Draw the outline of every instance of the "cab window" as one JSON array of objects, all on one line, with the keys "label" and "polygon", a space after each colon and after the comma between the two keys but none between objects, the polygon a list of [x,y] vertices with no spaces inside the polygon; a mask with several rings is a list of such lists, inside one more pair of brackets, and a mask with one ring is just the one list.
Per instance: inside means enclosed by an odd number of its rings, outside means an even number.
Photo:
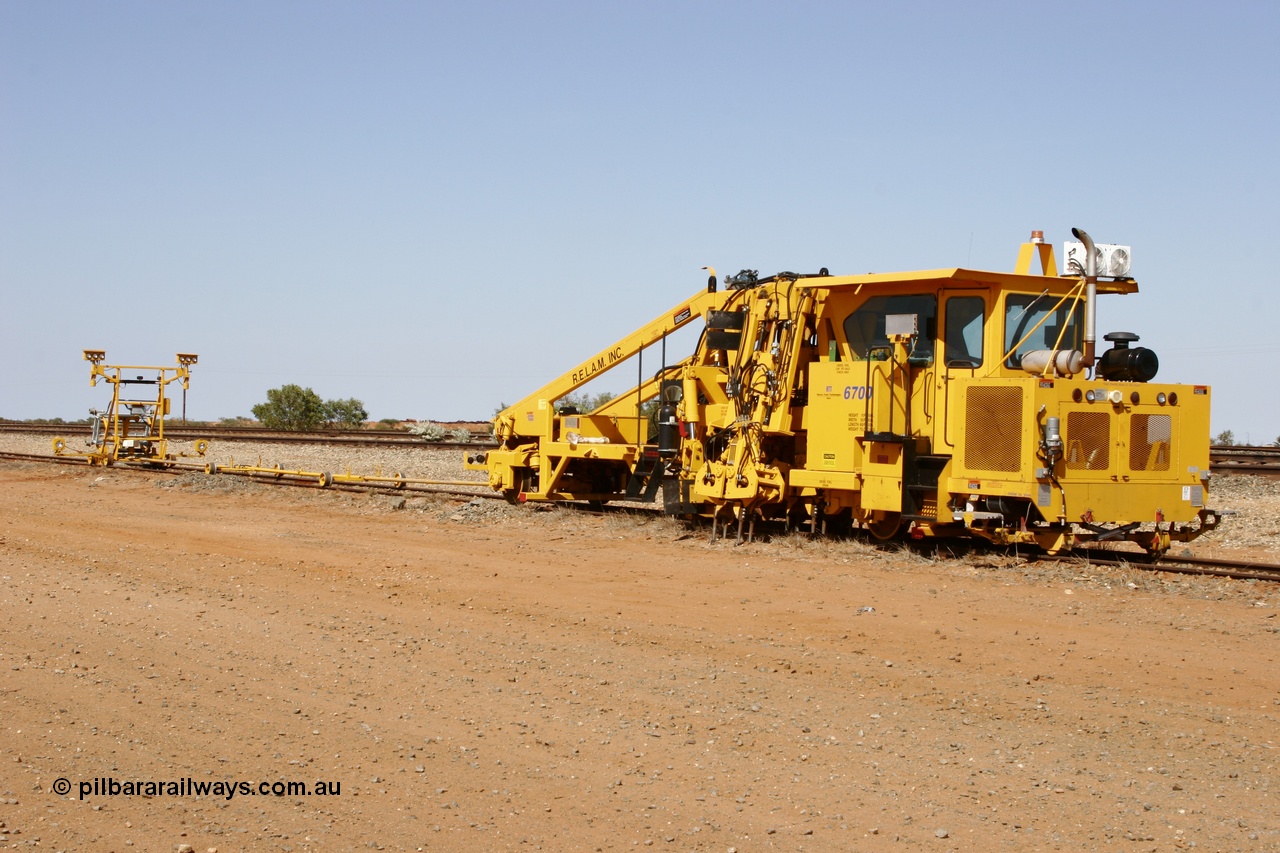
[{"label": "cab window", "polygon": [[934,339],[936,327],[937,299],[934,294],[879,296],[870,298],[845,319],[844,332],[854,359],[866,359],[870,348],[888,346],[889,342],[885,330],[885,319],[888,314],[913,314],[917,316],[917,326],[919,333],[914,342],[909,357],[912,362],[929,363],[933,361]]},{"label": "cab window", "polygon": [[1075,314],[1071,310],[1075,302],[1068,300],[1055,309],[1060,297],[1043,294],[1009,294],[1005,302],[1005,351],[1010,353],[1005,366],[1017,369],[1024,354],[1033,350],[1052,349],[1078,349],[1080,345],[1080,332]]},{"label": "cab window", "polygon": [[976,296],[952,297],[946,301],[946,312],[944,320],[944,364],[948,366],[977,368],[982,365],[984,356],[984,333],[985,307],[983,298]]}]

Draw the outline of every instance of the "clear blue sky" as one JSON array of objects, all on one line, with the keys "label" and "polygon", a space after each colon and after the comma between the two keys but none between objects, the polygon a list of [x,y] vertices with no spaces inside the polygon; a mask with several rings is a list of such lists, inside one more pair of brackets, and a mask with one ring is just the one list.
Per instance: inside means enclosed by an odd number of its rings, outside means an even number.
[{"label": "clear blue sky", "polygon": [[110,362],[170,364],[176,351],[198,352],[187,412],[200,420],[248,414],[269,388],[297,382],[328,398],[360,397],[373,417],[486,418],[702,286],[701,267],[864,272],[963,266],[1007,270],[1032,228],[1059,244],[1079,225],[1100,241],[1130,244],[1142,293],[1100,302],[1099,331],[1133,330],[1161,356],[1160,380],[1214,385],[1214,427],[1260,443],[1280,437],[1277,236],[1280,231],[1280,5],[1272,3],[841,3],[19,2],[0,0],[0,358],[0,417],[83,417],[105,394],[89,387],[82,348],[105,348]]}]

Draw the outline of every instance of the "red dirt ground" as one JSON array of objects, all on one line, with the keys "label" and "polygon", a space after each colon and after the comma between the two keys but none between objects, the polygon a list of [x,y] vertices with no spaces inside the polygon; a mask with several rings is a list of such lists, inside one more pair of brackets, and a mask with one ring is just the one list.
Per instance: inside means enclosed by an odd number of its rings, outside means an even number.
[{"label": "red dirt ground", "polygon": [[[242,484],[3,462],[0,480],[0,847],[53,850],[518,850],[893,851],[897,850],[1280,850],[1276,658],[1280,593],[1274,585],[1153,575],[1072,564],[1036,565],[1005,558],[928,559],[915,553],[791,536],[735,547],[666,519],[415,499],[396,512],[388,500]],[[94,779],[128,782],[336,783],[341,792],[328,795],[95,794]]]}]

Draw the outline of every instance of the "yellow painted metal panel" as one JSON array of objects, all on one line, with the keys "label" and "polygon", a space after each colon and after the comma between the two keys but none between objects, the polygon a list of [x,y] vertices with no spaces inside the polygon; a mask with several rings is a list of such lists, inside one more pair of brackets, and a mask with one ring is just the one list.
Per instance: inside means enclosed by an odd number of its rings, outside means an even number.
[{"label": "yellow painted metal panel", "polygon": [[873,442],[866,442],[862,468],[862,490],[861,505],[864,510],[879,510],[897,512],[902,509],[903,471],[904,456],[902,444],[892,442]]},{"label": "yellow painted metal panel", "polygon": [[860,362],[814,362],[809,366],[808,456],[805,468],[812,471],[833,472],[854,472],[859,464],[862,455],[857,441],[864,433],[868,390],[865,384],[865,366]]},{"label": "yellow painted metal panel", "polygon": [[793,488],[807,488],[828,490],[834,489],[854,491],[860,488],[860,478],[856,473],[850,472],[826,471],[818,471],[803,469],[793,469],[789,472],[788,481]]}]

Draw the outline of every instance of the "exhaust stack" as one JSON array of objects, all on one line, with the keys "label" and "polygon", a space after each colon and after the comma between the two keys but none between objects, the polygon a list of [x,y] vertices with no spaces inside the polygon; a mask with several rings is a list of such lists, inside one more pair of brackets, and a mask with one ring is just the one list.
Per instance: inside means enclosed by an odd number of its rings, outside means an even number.
[{"label": "exhaust stack", "polygon": [[1095,247],[1092,238],[1083,230],[1072,227],[1072,234],[1084,244],[1086,254],[1085,263],[1086,294],[1085,319],[1082,366],[1091,367],[1095,364],[1097,275]]}]

